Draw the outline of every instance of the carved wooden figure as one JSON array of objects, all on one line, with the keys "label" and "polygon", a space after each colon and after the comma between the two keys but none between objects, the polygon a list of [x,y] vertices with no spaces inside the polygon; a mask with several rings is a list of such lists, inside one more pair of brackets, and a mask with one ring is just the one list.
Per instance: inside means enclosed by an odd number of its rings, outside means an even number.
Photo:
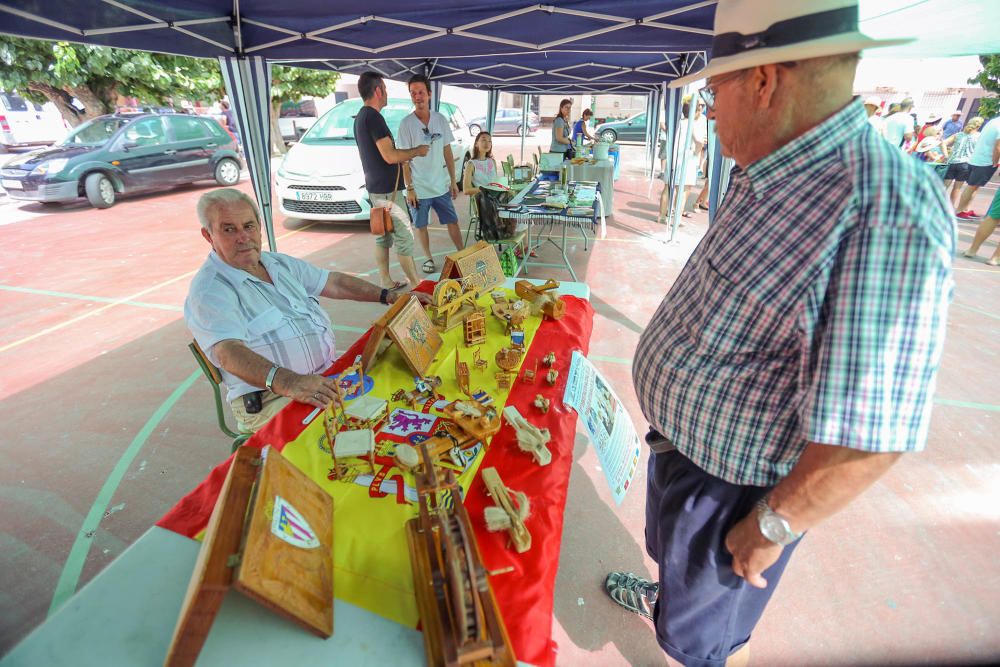
[{"label": "carved wooden figure", "polygon": [[558,377],[559,371],[555,369],[550,369],[546,375],[546,382],[550,385],[555,385]]},{"label": "carved wooden figure", "polygon": [[551,403],[550,399],[546,398],[540,394],[537,394],[533,402],[534,406],[538,408],[543,414],[548,412]]}]

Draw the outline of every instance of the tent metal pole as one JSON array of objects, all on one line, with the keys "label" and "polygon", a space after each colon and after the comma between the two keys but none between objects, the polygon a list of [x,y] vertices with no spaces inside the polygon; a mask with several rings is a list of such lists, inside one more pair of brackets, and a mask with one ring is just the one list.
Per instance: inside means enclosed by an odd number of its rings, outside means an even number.
[{"label": "tent metal pole", "polygon": [[715,132],[715,126],[714,121],[710,121],[708,138],[709,148],[709,153],[711,162],[709,184],[709,225],[711,226],[715,221],[719,204],[721,200],[721,184],[723,169],[723,159],[721,149],[721,145]]},{"label": "tent metal pole", "polygon": [[525,93],[522,97],[522,121],[521,125],[522,129],[521,133],[520,154],[520,158],[519,163],[524,164],[524,157],[525,141],[527,133],[527,122],[530,96]]}]

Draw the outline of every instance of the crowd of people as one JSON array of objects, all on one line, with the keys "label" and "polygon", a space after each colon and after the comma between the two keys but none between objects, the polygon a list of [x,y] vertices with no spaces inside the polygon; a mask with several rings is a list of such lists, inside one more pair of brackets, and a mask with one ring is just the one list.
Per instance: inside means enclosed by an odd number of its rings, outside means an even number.
[{"label": "crowd of people", "polygon": [[[1000,166],[1000,116],[986,122],[982,116],[975,116],[962,123],[962,110],[955,109],[945,122],[939,114],[929,113],[922,124],[917,121],[912,97],[887,106],[883,117],[883,101],[877,97],[868,97],[864,103],[869,123],[890,143],[917,160],[932,165],[939,175],[958,218],[967,220],[982,219],[973,242],[963,255],[967,257],[975,257],[984,241],[993,233],[1000,217],[1000,189],[994,197],[985,215],[977,214],[971,207],[972,198],[978,189],[990,181]],[[994,266],[1000,265],[1000,246],[986,262]]]}]

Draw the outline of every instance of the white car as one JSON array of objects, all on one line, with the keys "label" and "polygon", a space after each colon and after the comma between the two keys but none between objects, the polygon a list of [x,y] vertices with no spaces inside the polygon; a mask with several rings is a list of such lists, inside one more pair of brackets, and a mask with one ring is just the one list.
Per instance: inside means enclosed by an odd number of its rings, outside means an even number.
[{"label": "white car", "polygon": [[70,130],[55,105],[49,102],[39,105],[28,101],[16,94],[0,91],[0,153],[6,152],[9,148],[36,145],[50,145],[62,139]]},{"label": "white car", "polygon": [[[362,104],[361,99],[355,98],[339,103],[321,117],[286,154],[277,170],[276,187],[281,212],[290,217],[314,220],[367,220],[370,216],[370,206],[358,149],[353,135],[354,119]],[[455,140],[451,145],[456,164],[457,179],[464,158],[471,150],[471,140],[467,135],[465,120],[457,106],[442,102],[440,111],[449,121]],[[409,99],[390,99],[382,112],[390,129],[397,138],[400,121],[414,109]]]}]

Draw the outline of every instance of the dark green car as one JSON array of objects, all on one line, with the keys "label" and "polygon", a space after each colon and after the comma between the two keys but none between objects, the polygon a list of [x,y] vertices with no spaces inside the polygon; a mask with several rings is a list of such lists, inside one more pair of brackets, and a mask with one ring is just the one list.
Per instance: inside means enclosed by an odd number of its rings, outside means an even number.
[{"label": "dark green car", "polygon": [[595,136],[610,143],[617,141],[633,141],[646,142],[646,113],[642,112],[624,120],[606,122],[598,125],[594,131]]},{"label": "dark green car", "polygon": [[144,114],[109,114],[93,119],[76,128],[59,143],[21,155],[6,163],[0,171],[0,184],[12,199],[49,203],[72,201],[85,197],[95,208],[108,208],[123,194],[210,179],[224,186],[234,185],[239,181],[242,164],[235,138],[212,117],[181,114]]}]

